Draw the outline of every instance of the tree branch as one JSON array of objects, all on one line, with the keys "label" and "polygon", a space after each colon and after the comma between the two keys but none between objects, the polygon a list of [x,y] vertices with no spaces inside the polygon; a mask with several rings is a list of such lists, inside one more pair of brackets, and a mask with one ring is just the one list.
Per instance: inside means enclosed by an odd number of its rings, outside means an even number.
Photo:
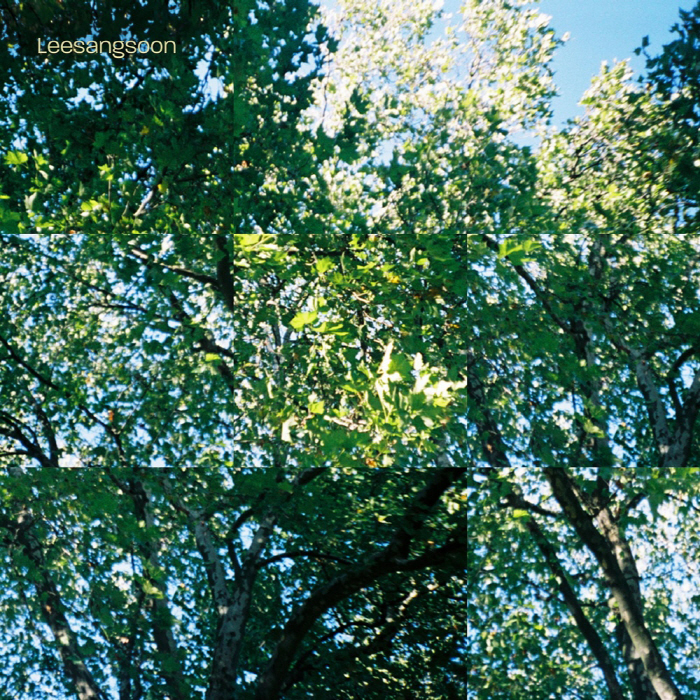
[{"label": "tree branch", "polygon": [[283,633],[267,666],[261,673],[254,700],[278,700],[294,657],[301,642],[318,618],[341,601],[366,587],[379,578],[396,570],[401,559],[405,559],[412,540],[425,518],[442,496],[465,471],[467,467],[439,469],[434,471],[429,482],[417,495],[409,507],[386,547],[372,555],[364,565],[344,572],[318,588],[291,615],[284,628]]},{"label": "tree branch", "polygon": [[[152,572],[162,570],[158,550],[158,545],[150,538],[139,543],[140,554],[150,567],[144,567],[150,585],[157,589],[159,594],[148,598],[151,609],[151,625],[154,642],[163,661],[159,669],[161,675],[173,700],[189,700],[189,690],[181,666],[181,657],[173,632],[173,619],[168,603],[166,582],[159,577],[155,577]],[[128,492],[132,498],[135,514],[139,521],[143,521],[148,529],[153,531],[156,527],[150,493],[140,480],[130,480]]]},{"label": "tree branch", "polygon": [[682,700],[682,695],[671,678],[656,645],[645,624],[642,611],[637,604],[632,590],[622,571],[614,553],[603,535],[598,531],[576,496],[566,469],[562,467],[545,467],[544,472],[550,484],[555,497],[561,506],[570,523],[599,563],[619,609],[621,618],[632,642],[643,663],[645,671],[661,700]]},{"label": "tree branch", "polygon": [[306,557],[339,562],[345,564],[350,565],[353,563],[346,559],[327,554],[317,550],[296,550],[296,551],[281,553],[260,561],[259,561],[257,565],[259,569],[270,564],[287,559],[294,559],[302,557]]},{"label": "tree branch", "polygon": [[40,541],[33,529],[36,520],[26,509],[22,509],[17,517],[12,519],[2,515],[0,519],[0,526],[7,529],[21,549],[33,569],[32,581],[36,587],[37,597],[41,602],[41,614],[57,643],[59,653],[65,674],[75,691],[79,700],[107,700],[107,695],[100,689],[85,663],[76,637],[64,613],[64,606],[58,588],[51,577],[49,568],[45,560]]},{"label": "tree branch", "polygon": [[389,649],[393,639],[399,632],[402,624],[408,617],[407,611],[415,599],[426,595],[426,589],[420,592],[414,589],[404,597],[395,614],[390,617],[385,612],[380,619],[375,619],[370,622],[347,622],[323,636],[301,656],[291,669],[282,691],[283,695],[294,685],[300,682],[306,673],[314,668],[313,664],[308,661],[314,654],[319,645],[354,627],[364,627],[381,628],[372,638],[365,638],[360,645],[353,645],[341,648],[328,659],[324,660],[327,668],[341,668],[346,667],[348,662],[360,657],[366,657]]},{"label": "tree branch", "polygon": [[[533,278],[522,265],[518,265],[511,263],[512,267],[520,277],[524,280],[556,324],[561,329],[568,333],[570,332],[570,327],[554,310],[547,297]],[[497,254],[499,253],[499,244],[486,234],[482,234],[482,239],[491,250]]]},{"label": "tree branch", "polygon": [[[199,337],[197,340],[198,349],[214,354],[223,354],[233,357],[232,353],[224,348],[220,348],[206,333],[203,329],[199,328]],[[172,290],[167,294],[171,305],[175,311],[177,319],[185,326],[193,328],[195,327],[189,315],[185,310],[182,304]],[[232,393],[235,391],[233,372],[225,361],[222,359],[217,364],[217,369]]]},{"label": "tree branch", "polygon": [[619,683],[615,670],[615,664],[609,655],[605,644],[587,617],[579,600],[568,579],[567,573],[560,562],[556,551],[533,516],[526,518],[525,524],[546,562],[557,583],[557,587],[563,596],[565,604],[570,611],[578,628],[596,659],[599,667],[603,673],[611,700],[627,700]]},{"label": "tree branch", "polygon": [[217,278],[206,274],[190,270],[182,266],[170,265],[157,261],[149,254],[137,247],[133,247],[129,252],[131,256],[136,258],[147,266],[153,267],[157,267],[171,271],[181,276],[203,283],[212,287],[218,291],[220,286]]}]

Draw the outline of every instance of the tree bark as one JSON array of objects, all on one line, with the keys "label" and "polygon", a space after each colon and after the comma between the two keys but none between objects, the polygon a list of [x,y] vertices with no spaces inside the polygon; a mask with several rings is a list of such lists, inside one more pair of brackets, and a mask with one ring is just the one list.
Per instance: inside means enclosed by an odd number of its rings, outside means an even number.
[{"label": "tree bark", "polygon": [[[604,676],[611,700],[624,700],[625,696],[619,684],[613,663],[602,640],[588,619],[568,581],[566,574],[558,559],[553,546],[549,543],[536,520],[531,516],[528,520],[527,527],[555,577],[565,602],[572,614],[579,630],[588,644]],[[506,447],[496,423],[486,407],[484,389],[482,384],[474,372],[470,372],[468,367],[468,394],[484,415],[477,423],[482,440],[483,450],[492,468],[506,467],[510,466]],[[511,507],[532,511],[532,504],[527,503],[515,491],[506,495],[506,501]]]},{"label": "tree bark", "polygon": [[[148,600],[153,638],[160,657],[159,672],[165,682],[172,700],[189,700],[190,695],[181,666],[181,654],[178,648],[173,631],[172,616],[167,600],[167,584],[149,575],[149,582],[160,592],[161,596],[149,596]],[[144,522],[147,528],[151,530],[156,526],[152,511],[151,496],[143,484],[137,480],[131,482],[130,491],[138,519]],[[161,569],[157,543],[149,540],[140,544],[139,549],[145,561],[155,570]]]},{"label": "tree bark", "polygon": [[608,652],[605,644],[587,617],[573,589],[570,584],[566,573],[558,558],[556,551],[533,516],[529,516],[526,525],[528,529],[545,559],[550,570],[555,577],[560,592],[575,621],[578,628],[595,657],[602,672],[610,695],[610,700],[626,700],[625,695],[619,683],[615,670],[615,665]]},{"label": "tree bark", "polygon": [[59,591],[49,573],[40,541],[33,530],[34,524],[33,516],[24,509],[13,523],[3,518],[2,525],[7,528],[26,556],[33,569],[32,581],[36,587],[36,596],[41,602],[41,614],[58,645],[59,653],[65,674],[76,693],[78,700],[104,700],[105,696],[102,692],[85,664],[75,635],[65,615],[63,603]]},{"label": "tree bark", "polygon": [[[635,560],[628,541],[621,532],[608,507],[602,508],[597,517],[598,522],[605,537],[612,547],[619,566],[629,587],[636,605],[643,613],[643,602],[641,594],[640,579]],[[641,656],[635,647],[623,623],[619,621],[616,628],[616,637],[624,659],[635,700],[660,700],[645,670]],[[614,599],[611,606],[614,610]]]},{"label": "tree bark", "polygon": [[197,546],[204,559],[210,590],[217,610],[217,631],[209,683],[205,700],[230,700],[237,676],[239,659],[249,614],[253,587],[258,570],[257,562],[271,534],[275,519],[272,514],[268,514],[256,532],[244,563],[236,579],[234,591],[227,577],[211,532],[206,522],[196,513],[188,511],[193,524]]},{"label": "tree bark", "polygon": [[544,471],[556,498],[570,523],[600,564],[617,606],[623,623],[635,649],[642,661],[646,674],[650,680],[660,700],[682,700],[683,696],[673,681],[653,639],[645,625],[643,613],[621,569],[614,552],[605,538],[596,528],[593,522],[577,498],[565,469],[561,467],[545,467]]}]

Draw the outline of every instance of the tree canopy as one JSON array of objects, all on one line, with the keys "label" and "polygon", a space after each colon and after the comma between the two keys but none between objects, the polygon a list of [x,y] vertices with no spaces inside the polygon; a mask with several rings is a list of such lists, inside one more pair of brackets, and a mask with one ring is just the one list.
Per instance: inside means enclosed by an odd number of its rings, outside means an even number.
[{"label": "tree canopy", "polygon": [[[463,200],[464,152],[472,146],[464,111],[479,117],[482,106],[470,102],[463,66],[466,25],[461,15],[449,22],[431,2],[345,2],[336,18],[306,1],[113,2],[5,2],[0,9],[0,141],[0,597],[0,698],[99,700],[272,700],[276,698],[463,698],[466,684],[465,649],[467,258]],[[85,40],[175,42],[175,53],[37,54],[37,42]]]},{"label": "tree canopy", "polygon": [[[585,115],[559,128],[544,128],[536,149],[512,143],[515,154],[498,183],[505,195],[475,222],[478,232],[469,232],[467,329],[468,597],[468,697],[663,700],[697,697],[700,690],[698,667],[698,519],[700,515],[697,417],[700,406],[700,234],[697,229],[700,182],[698,63],[700,6],[681,14],[674,40],[656,56],[648,55],[648,38],[639,49],[647,55],[647,73],[635,81],[626,62],[603,67],[584,97]],[[524,185],[508,188],[518,172]]]}]

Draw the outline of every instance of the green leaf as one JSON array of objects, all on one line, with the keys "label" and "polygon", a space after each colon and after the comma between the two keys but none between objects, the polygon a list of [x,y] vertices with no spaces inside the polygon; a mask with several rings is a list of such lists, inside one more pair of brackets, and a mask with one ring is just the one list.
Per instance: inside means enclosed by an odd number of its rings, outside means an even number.
[{"label": "green leaf", "polygon": [[315,402],[310,402],[308,407],[310,413],[320,415],[324,413],[325,409],[325,401],[313,401]]},{"label": "green leaf", "polygon": [[326,257],[316,261],[315,265],[317,272],[322,275],[334,267],[335,264],[331,258]]},{"label": "green leaf", "polygon": [[593,424],[593,422],[588,418],[584,417],[582,421],[582,425],[585,432],[597,438],[605,438],[605,434],[603,430]]},{"label": "green leaf", "polygon": [[24,152],[13,150],[8,152],[5,156],[5,163],[9,165],[22,165],[28,161],[28,156]]},{"label": "green leaf", "polygon": [[296,330],[301,330],[305,326],[313,323],[317,320],[318,316],[318,311],[311,311],[309,312],[300,312],[295,315],[291,322],[291,326]]}]

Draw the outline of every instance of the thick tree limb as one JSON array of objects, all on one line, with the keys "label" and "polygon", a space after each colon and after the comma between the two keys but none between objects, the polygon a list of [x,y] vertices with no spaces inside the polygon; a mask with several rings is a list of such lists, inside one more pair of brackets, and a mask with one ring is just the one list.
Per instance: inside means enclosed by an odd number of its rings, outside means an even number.
[{"label": "thick tree limb", "polygon": [[0,428],[0,434],[18,442],[25,448],[24,453],[36,460],[45,468],[56,468],[60,466],[44,453],[40,446],[31,440],[24,434],[22,430],[16,427],[10,429],[4,428]]},{"label": "thick tree limb", "polygon": [[693,356],[696,355],[700,355],[700,347],[694,345],[682,352],[679,356],[674,362],[672,366],[669,371],[669,376],[670,376],[678,372],[685,362]]},{"label": "thick tree limb", "polygon": [[[156,647],[164,662],[159,669],[161,675],[166,684],[172,700],[189,700],[190,694],[181,665],[181,654],[178,649],[173,630],[173,619],[168,604],[166,582],[148,574],[150,584],[159,590],[160,595],[148,597],[147,601],[151,609],[150,619],[153,637]],[[135,513],[139,521],[143,521],[148,529],[152,531],[156,526],[149,492],[140,480],[131,480],[129,491],[133,501]],[[162,569],[158,552],[158,544],[150,539],[139,544],[139,548],[142,556],[154,570]]]},{"label": "thick tree limb", "polygon": [[107,695],[100,689],[85,663],[77,640],[64,612],[64,606],[58,589],[52,578],[39,540],[33,529],[35,521],[31,514],[23,509],[16,518],[9,518],[5,515],[0,516],[0,526],[5,528],[24,554],[32,569],[31,581],[36,587],[37,599],[41,601],[41,614],[44,621],[49,627],[56,642],[66,678],[73,687],[79,700],[106,700]]},{"label": "thick tree limb", "polygon": [[[679,403],[675,387],[671,386],[671,396],[676,406],[676,411],[681,417],[672,433],[669,428],[665,406],[658,389],[645,352],[632,348],[615,333],[609,313],[603,316],[603,322],[613,344],[628,355],[632,362],[638,385],[644,397],[651,426],[660,456],[660,464],[662,468],[685,466],[689,458],[692,441],[692,431],[700,406],[700,370],[696,375],[692,386],[688,392],[684,403],[678,411]],[[512,265],[516,272],[527,284],[558,327],[570,334],[575,333],[573,323],[565,321],[555,312],[548,299],[537,283],[522,265]],[[597,238],[594,242],[598,246],[593,248],[589,262],[592,276],[596,279],[600,278],[606,255],[601,238]],[[698,348],[692,347],[681,354],[674,364],[669,374],[672,375],[689,357],[698,352]],[[486,234],[482,234],[482,239],[491,250],[499,253],[499,244]],[[584,341],[578,352],[585,353],[588,339],[584,337]],[[624,243],[627,239],[623,235],[616,244]]]},{"label": "thick tree limb", "polygon": [[604,676],[611,700],[627,700],[619,683],[615,670],[615,665],[608,653],[605,644],[587,617],[575,592],[569,583],[567,574],[560,562],[556,551],[533,516],[527,518],[526,525],[534,540],[556,580],[557,586],[581,633],[595,657]]},{"label": "thick tree limb", "polygon": [[552,488],[554,495],[577,534],[599,562],[619,610],[621,618],[636,650],[640,655],[647,675],[661,700],[682,700],[682,695],[672,680],[658,649],[645,624],[642,611],[612,549],[603,535],[599,532],[579,501],[564,468],[545,467],[544,472]]},{"label": "thick tree limb", "polygon": [[216,244],[219,255],[217,263],[217,287],[223,298],[226,306],[232,313],[234,309],[234,288],[233,275],[232,271],[233,267],[232,260],[228,250],[227,237],[223,234],[216,235]]},{"label": "thick tree limb", "polygon": [[[231,546],[229,550],[236,574],[235,585],[227,576],[219,551],[219,546],[203,512],[188,507],[165,485],[166,493],[176,509],[186,515],[195,537],[197,548],[203,559],[210,593],[215,606],[216,622],[216,636],[206,700],[229,700],[231,690],[235,686],[246,625],[249,618],[253,587],[259,568],[259,558],[271,534],[275,521],[274,515],[267,514],[255,534],[241,566]],[[249,509],[239,516],[240,526],[255,510]]]},{"label": "thick tree limb", "polygon": [[361,627],[370,627],[380,630],[371,637],[363,640],[362,644],[343,647],[323,661],[327,668],[346,668],[348,662],[360,657],[367,657],[373,654],[390,649],[393,639],[399,632],[404,621],[409,618],[408,613],[415,600],[425,596],[427,592],[425,588],[421,591],[414,589],[404,597],[393,615],[388,616],[384,614],[383,618],[361,623],[349,622],[341,625],[322,637],[298,659],[291,670],[282,690],[283,695],[294,685],[300,682],[306,674],[314,670],[315,665],[312,659],[318,647],[325,642],[345,632],[349,629]]},{"label": "thick tree limb", "polygon": [[[628,541],[623,536],[609,508],[606,506],[600,509],[596,519],[604,536],[612,548],[616,559],[631,591],[635,602],[640,611],[643,611],[643,606],[640,583],[640,578],[636,563]],[[619,621],[617,626],[616,635],[621,649],[635,697],[641,700],[658,700],[658,696],[651,683],[650,679],[644,671],[644,666],[641,657],[623,623]],[[610,599],[609,604],[614,611],[614,599]]]},{"label": "thick tree limb", "polygon": [[[198,517],[197,512],[189,510],[189,516],[194,528],[197,546],[204,559],[210,588],[217,610],[217,633],[209,684],[205,700],[230,700],[231,690],[235,685],[246,625],[249,618],[253,587],[260,568],[260,558],[271,536],[278,517],[271,509],[265,514],[240,565],[234,556],[236,574],[235,589],[232,589],[224,570],[210,529],[206,521]],[[303,486],[324,472],[326,468],[315,468],[302,471],[292,482],[297,486]],[[253,512],[250,508],[239,517],[240,525]]]},{"label": "thick tree limb", "polygon": [[613,343],[618,349],[625,352],[632,362],[638,385],[644,397],[649,420],[660,457],[659,466],[665,468],[686,466],[690,453],[694,427],[700,407],[700,369],[695,373],[691,387],[687,391],[684,401],[680,402],[679,397],[671,392],[676,408],[677,420],[672,433],[667,418],[667,408],[657,386],[645,352],[632,347],[619,338],[612,327],[612,321],[606,317],[604,322]]},{"label": "thick tree limb", "polygon": [[[548,542],[532,515],[528,520],[527,526],[550,569],[554,573],[558,587],[564,598],[565,602],[571,611],[577,626],[595,657],[606,681],[611,698],[624,698],[611,660],[597,632],[586,616],[578,599],[570,585],[553,548]],[[477,424],[482,438],[484,454],[492,469],[510,467],[505,444],[499,430],[486,405],[483,386],[472,368],[471,375],[468,367],[468,390],[470,397],[478,407],[483,417]],[[534,512],[528,502],[512,488],[504,496],[504,505]]]},{"label": "thick tree limb", "polygon": [[369,557],[367,563],[338,575],[312,592],[308,599],[293,612],[285,626],[281,637],[266,668],[261,674],[254,700],[278,700],[289,670],[301,642],[318,618],[341,601],[366,587],[379,578],[397,569],[397,560],[406,558],[413,538],[426,516],[439,500],[443,493],[465,472],[466,468],[435,469],[430,480],[414,499],[388,545],[382,550]]},{"label": "thick tree limb", "polygon": [[507,494],[504,498],[504,505],[511,508],[526,510],[530,512],[548,517],[557,519],[561,517],[560,513],[551,510],[529,501],[513,491]]}]

